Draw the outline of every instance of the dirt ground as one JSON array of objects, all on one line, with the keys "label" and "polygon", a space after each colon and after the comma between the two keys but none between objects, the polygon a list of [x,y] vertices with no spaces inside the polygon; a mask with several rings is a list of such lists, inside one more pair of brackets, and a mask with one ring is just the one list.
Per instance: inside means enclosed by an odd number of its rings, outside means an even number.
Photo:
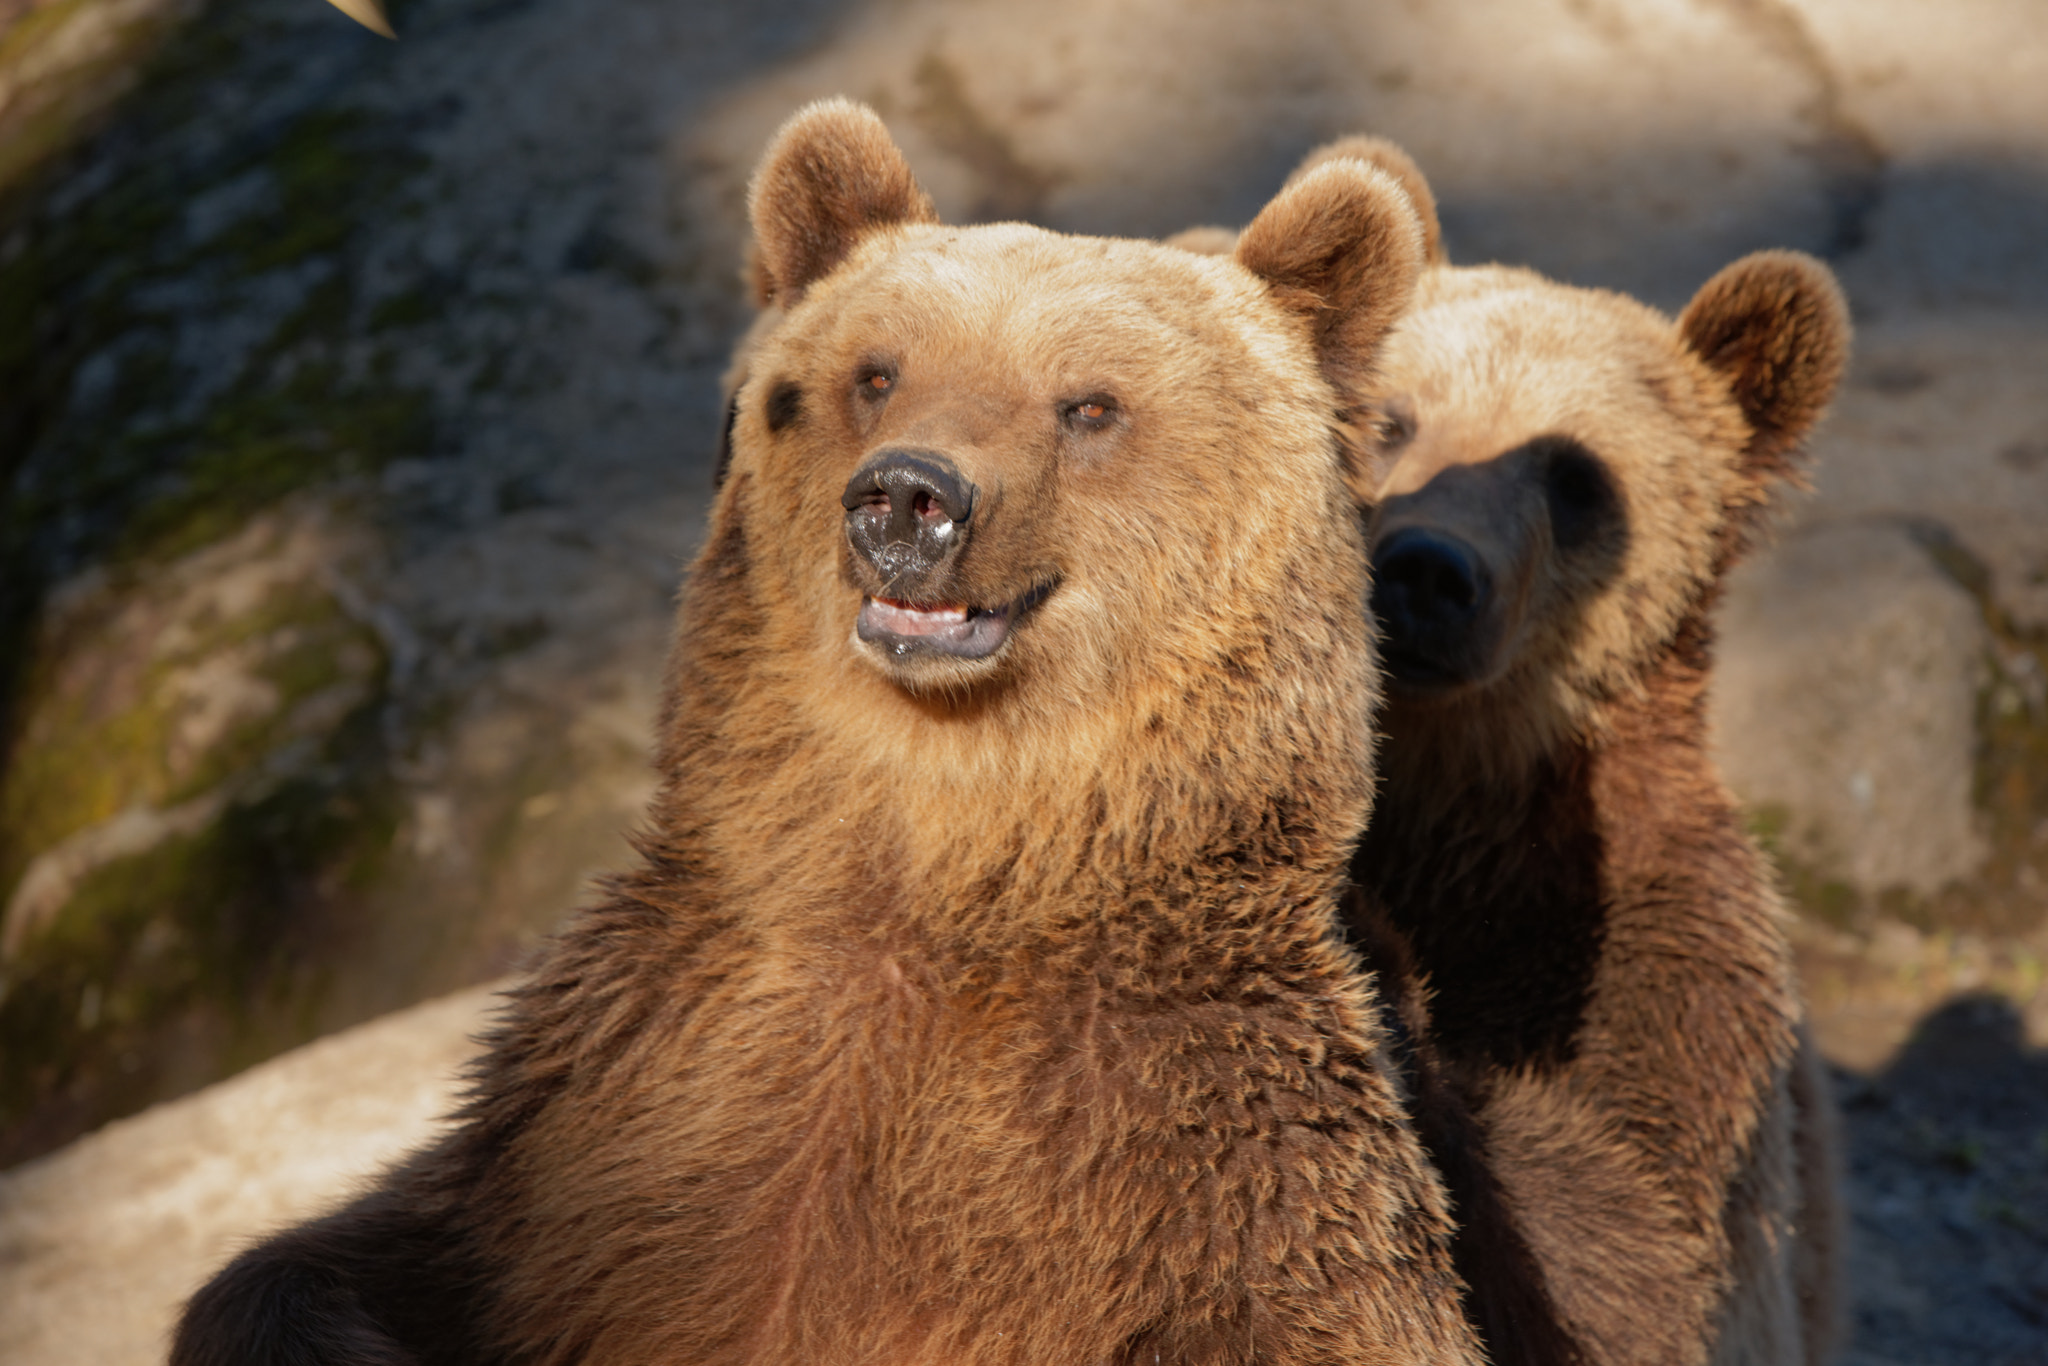
[{"label": "dirt ground", "polygon": [[737,281],[744,177],[768,132],[803,99],[847,92],[881,109],[945,214],[1122,234],[1245,221],[1316,141],[1360,128],[1402,140],[1433,179],[1454,259],[1514,261],[1672,306],[1747,249],[1791,245],[1826,256],[1852,296],[1859,353],[1819,446],[1819,485],[1729,601],[1715,704],[1724,762],[1801,904],[1800,959],[1845,1109],[1856,1234],[1854,1363],[2048,1363],[2048,372],[2048,26],[2031,0],[1316,0],[1294,5],[1153,0],[398,0],[390,45],[315,0],[0,0],[0,661],[0,1163],[0,1313],[0,1359],[24,1362],[148,1360],[176,1297],[242,1236],[318,1206],[428,1125],[482,998],[386,1014],[505,973],[608,865],[650,789],[644,759],[675,582],[702,529],[723,359],[747,312]]}]

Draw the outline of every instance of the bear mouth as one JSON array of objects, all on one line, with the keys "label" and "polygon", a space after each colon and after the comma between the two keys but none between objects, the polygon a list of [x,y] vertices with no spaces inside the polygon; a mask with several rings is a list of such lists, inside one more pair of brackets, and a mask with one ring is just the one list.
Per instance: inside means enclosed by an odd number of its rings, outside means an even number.
[{"label": "bear mouth", "polygon": [[1462,663],[1452,663],[1440,660],[1422,651],[1404,648],[1389,641],[1382,646],[1380,662],[1384,675],[1392,682],[1419,693],[1438,693],[1452,690],[1470,681],[1471,671]]},{"label": "bear mouth", "polygon": [[968,660],[987,659],[1003,647],[1016,621],[1047,598],[1055,584],[1046,581],[1003,605],[987,608],[949,603],[919,603],[866,595],[858,617],[856,633],[861,641],[880,647],[889,657],[902,659],[926,654]]}]

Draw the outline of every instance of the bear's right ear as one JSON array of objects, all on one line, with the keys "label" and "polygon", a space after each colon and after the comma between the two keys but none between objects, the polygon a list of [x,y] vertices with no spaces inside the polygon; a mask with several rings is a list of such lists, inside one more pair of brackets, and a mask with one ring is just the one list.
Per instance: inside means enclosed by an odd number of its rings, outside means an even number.
[{"label": "bear's right ear", "polygon": [[839,97],[807,104],[787,121],[771,143],[750,184],[748,199],[755,248],[748,268],[759,303],[793,307],[807,288],[842,263],[862,236],[875,229],[906,223],[937,223],[937,213],[877,115],[866,106]]},{"label": "bear's right ear", "polygon": [[1320,146],[1308,153],[1288,178],[1286,185],[1291,187],[1317,168],[1332,161],[1347,158],[1362,161],[1383,171],[1393,178],[1408,195],[1422,223],[1425,261],[1432,265],[1448,264],[1448,257],[1442,242],[1438,210],[1432,190],[1416,162],[1397,144],[1377,136],[1355,134],[1342,137]]},{"label": "bear's right ear", "polygon": [[1744,460],[1756,481],[1793,476],[1793,459],[1804,437],[1829,404],[1845,365],[1852,333],[1847,303],[1829,267],[1809,255],[1784,249],[1755,252],[1724,268],[1700,289],[1681,315],[1677,330],[1686,347],[1726,380],[1753,433]]},{"label": "bear's right ear", "polygon": [[1409,307],[1423,263],[1424,231],[1409,195],[1386,173],[1348,157],[1317,166],[1287,185],[1240,235],[1235,260],[1267,283],[1280,303],[1310,320],[1321,368],[1347,401],[1370,381],[1377,350],[1386,333]]}]

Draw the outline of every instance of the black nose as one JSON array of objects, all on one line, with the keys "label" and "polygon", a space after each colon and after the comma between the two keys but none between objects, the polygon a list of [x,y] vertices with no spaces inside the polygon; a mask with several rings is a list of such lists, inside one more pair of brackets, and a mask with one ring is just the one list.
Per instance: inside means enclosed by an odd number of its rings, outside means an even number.
[{"label": "black nose", "polygon": [[1483,617],[1491,594],[1491,579],[1483,560],[1474,547],[1457,536],[1424,527],[1408,527],[1395,531],[1379,544],[1373,555],[1374,578],[1372,604],[1387,644],[1388,663],[1399,673],[1451,675],[1471,651],[1473,633]]},{"label": "black nose", "polygon": [[853,476],[842,495],[851,545],[874,565],[888,583],[910,587],[955,554],[965,539],[978,491],[944,456],[928,451],[890,450],[879,453]]}]

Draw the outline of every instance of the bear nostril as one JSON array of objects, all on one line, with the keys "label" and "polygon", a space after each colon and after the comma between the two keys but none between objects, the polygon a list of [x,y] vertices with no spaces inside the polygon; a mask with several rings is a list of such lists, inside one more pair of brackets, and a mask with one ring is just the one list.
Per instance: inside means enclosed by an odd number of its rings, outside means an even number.
[{"label": "bear nostril", "polygon": [[875,454],[850,480],[841,498],[847,513],[846,530],[851,546],[892,584],[905,585],[935,572],[961,549],[978,492],[943,455],[923,450],[892,449]]},{"label": "bear nostril", "polygon": [[1477,584],[1461,565],[1446,561],[1439,561],[1427,569],[1428,590],[1436,600],[1462,610],[1468,610],[1474,605],[1477,595]]},{"label": "bear nostril", "polygon": [[1476,550],[1458,537],[1424,528],[1403,528],[1383,541],[1374,554],[1375,603],[1387,625],[1395,629],[1423,627],[1440,630],[1465,624],[1477,616],[1487,595],[1488,577]]},{"label": "bear nostril", "polygon": [[898,450],[880,452],[852,476],[842,496],[842,505],[849,513],[862,510],[886,512],[895,504],[905,509],[909,517],[920,521],[943,518],[960,524],[969,521],[978,491],[945,457],[934,452]]}]

